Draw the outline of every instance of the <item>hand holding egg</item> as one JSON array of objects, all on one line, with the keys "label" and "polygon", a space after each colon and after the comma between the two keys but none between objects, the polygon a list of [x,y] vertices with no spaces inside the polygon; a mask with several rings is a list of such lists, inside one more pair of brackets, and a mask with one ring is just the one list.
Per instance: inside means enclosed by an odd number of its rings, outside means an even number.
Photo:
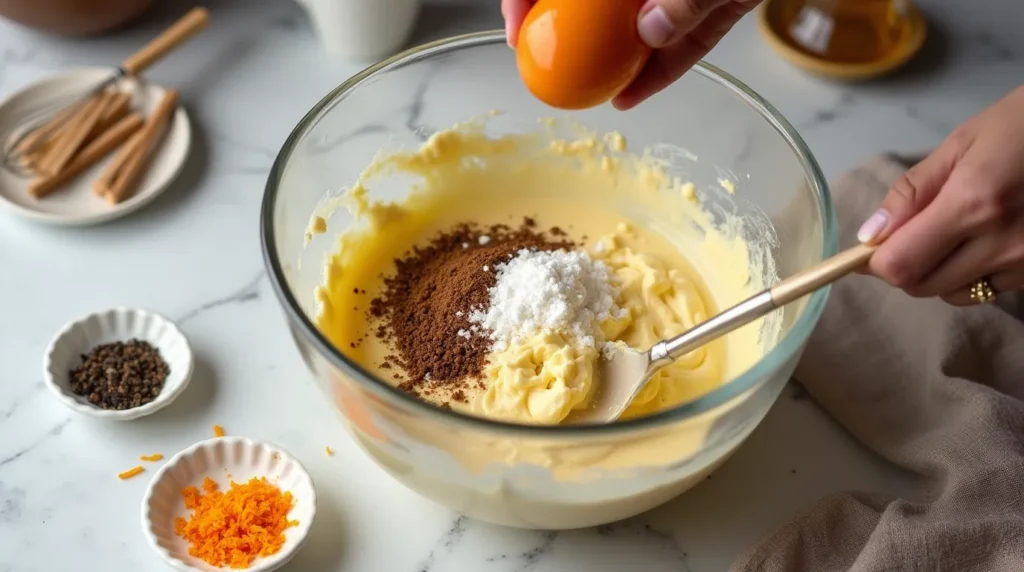
[{"label": "hand holding egg", "polygon": [[516,49],[518,67],[524,82],[534,95],[551,106],[566,109],[579,109],[596,106],[610,99],[617,109],[629,109],[656,93],[677,79],[710,51],[741,17],[754,8],[761,0],[501,0],[509,44]]}]

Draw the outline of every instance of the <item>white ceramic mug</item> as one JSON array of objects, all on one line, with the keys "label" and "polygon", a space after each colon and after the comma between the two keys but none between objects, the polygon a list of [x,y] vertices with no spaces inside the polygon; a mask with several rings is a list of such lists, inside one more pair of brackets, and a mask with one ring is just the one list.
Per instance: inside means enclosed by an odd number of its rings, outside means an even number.
[{"label": "white ceramic mug", "polygon": [[420,11],[421,0],[298,0],[308,13],[324,48],[330,53],[357,60],[376,60],[396,53],[404,45],[413,29]]}]

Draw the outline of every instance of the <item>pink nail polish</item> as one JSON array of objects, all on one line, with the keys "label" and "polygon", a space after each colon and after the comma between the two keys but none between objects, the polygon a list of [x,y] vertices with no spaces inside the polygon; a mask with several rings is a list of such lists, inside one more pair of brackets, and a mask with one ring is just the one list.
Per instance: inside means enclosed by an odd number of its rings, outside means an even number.
[{"label": "pink nail polish", "polygon": [[866,220],[859,229],[857,233],[857,239],[863,243],[870,243],[884,231],[890,222],[890,214],[884,209],[879,209]]}]

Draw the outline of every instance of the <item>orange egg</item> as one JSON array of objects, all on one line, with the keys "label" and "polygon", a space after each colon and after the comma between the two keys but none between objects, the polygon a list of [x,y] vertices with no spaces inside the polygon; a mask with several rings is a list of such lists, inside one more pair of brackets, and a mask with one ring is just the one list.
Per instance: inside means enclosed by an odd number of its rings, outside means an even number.
[{"label": "orange egg", "polygon": [[530,10],[519,33],[516,52],[519,72],[526,86],[534,96],[551,106],[564,109],[583,109],[604,103],[619,93],[638,75],[652,51],[641,40],[637,30],[637,18],[644,0],[539,0]]}]

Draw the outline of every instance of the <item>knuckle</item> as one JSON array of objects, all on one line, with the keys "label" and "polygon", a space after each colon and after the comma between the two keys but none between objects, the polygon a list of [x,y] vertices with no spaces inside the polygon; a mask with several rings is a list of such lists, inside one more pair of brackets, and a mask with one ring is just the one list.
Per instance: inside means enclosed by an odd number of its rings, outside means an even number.
[{"label": "knuckle", "polygon": [[1007,185],[1002,185],[993,187],[986,193],[989,197],[988,202],[987,200],[989,220],[1001,227],[1009,227],[1015,223],[1018,217],[1016,205],[1017,199],[1016,195]]},{"label": "knuckle", "polygon": [[956,149],[966,149],[974,137],[974,128],[973,121],[969,120],[960,124],[952,130],[945,140],[944,143]]},{"label": "knuckle", "polygon": [[874,268],[875,274],[893,286],[910,292],[918,287],[918,283],[910,265],[900,258],[889,256],[877,256],[870,262]]},{"label": "knuckle", "polygon": [[998,216],[996,207],[988,198],[981,193],[971,191],[966,193],[961,202],[962,203],[963,213],[967,218],[982,224],[986,224]]},{"label": "knuckle", "polygon": [[1020,268],[1024,263],[1024,238],[1018,231],[1012,240],[1007,241],[997,257],[995,263],[996,267],[1005,267]]},{"label": "knuckle", "polygon": [[698,14],[707,12],[719,5],[725,3],[720,0],[678,0],[683,7],[693,14]]},{"label": "knuckle", "polygon": [[962,201],[965,215],[981,224],[988,225],[1005,226],[1013,224],[1016,219],[1016,204],[1019,200],[1012,188],[999,182],[993,180],[991,175],[985,169],[965,168],[963,172],[958,174],[951,186],[962,189]]},{"label": "knuckle", "polygon": [[690,20],[705,14],[721,3],[719,0],[663,0],[660,4],[665,10],[670,18],[676,25],[691,24]]},{"label": "knuckle", "polygon": [[919,178],[920,174],[920,167],[916,166],[907,171],[892,184],[890,196],[898,200],[902,207],[907,207],[914,204],[918,195],[918,186],[916,182]]}]

